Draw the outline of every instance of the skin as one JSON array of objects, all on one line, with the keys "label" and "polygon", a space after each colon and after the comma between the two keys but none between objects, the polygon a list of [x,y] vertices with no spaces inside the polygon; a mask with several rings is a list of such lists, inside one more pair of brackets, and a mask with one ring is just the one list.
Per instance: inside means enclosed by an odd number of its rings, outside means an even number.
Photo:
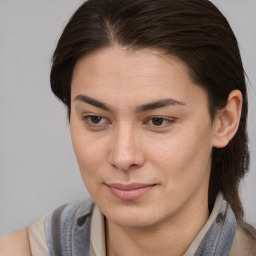
[{"label": "skin", "polygon": [[29,242],[28,233],[26,229],[22,229],[24,230],[19,230],[12,233],[0,239],[0,255],[3,256],[31,256],[32,254],[30,248]]},{"label": "skin", "polygon": [[[84,183],[92,197],[106,218],[106,235],[107,255],[135,255],[169,255],[174,256],[183,255],[209,217],[208,204],[208,189],[212,147],[225,147],[236,133],[239,123],[242,104],[242,94],[236,90],[230,93],[226,107],[217,114],[214,120],[210,120],[206,92],[191,81],[185,64],[173,57],[163,55],[160,50],[150,49],[131,51],[116,46],[99,50],[80,59],[75,66],[71,87],[71,109],[70,124],[72,141]],[[31,252],[27,230],[23,229],[0,239],[0,256],[30,256]],[[124,185],[139,184],[149,185],[149,189],[139,196],[128,200],[121,199],[113,193],[113,182]]]},{"label": "skin", "polygon": [[[107,223],[107,245],[108,255],[138,255],[180,255],[184,253],[197,234],[205,223],[209,215],[208,206],[208,189],[211,161],[212,146],[221,147],[225,146],[234,134],[227,135],[223,126],[229,127],[231,124],[229,112],[223,110],[215,121],[210,120],[206,92],[200,87],[192,82],[189,76],[187,68],[182,62],[173,57],[167,57],[157,50],[149,49],[130,51],[116,46],[99,50],[80,59],[75,67],[71,87],[71,110],[70,125],[73,144],[83,180],[86,187],[94,200],[106,217]],[[150,189],[141,196],[133,200],[124,200],[117,197],[113,194],[113,184],[129,185],[136,183],[149,185]],[[236,121],[240,116],[241,98],[230,102],[236,112]],[[159,101],[166,101],[166,99],[175,101],[165,106],[144,107]],[[238,128],[235,124],[232,131]]]}]

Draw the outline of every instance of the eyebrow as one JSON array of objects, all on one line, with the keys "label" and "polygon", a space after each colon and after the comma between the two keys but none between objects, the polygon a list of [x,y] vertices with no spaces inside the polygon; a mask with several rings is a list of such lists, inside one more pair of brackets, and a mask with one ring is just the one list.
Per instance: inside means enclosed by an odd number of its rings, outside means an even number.
[{"label": "eyebrow", "polygon": [[78,100],[89,104],[105,110],[108,111],[113,112],[113,109],[105,103],[102,102],[88,96],[84,95],[77,95],[74,99],[74,101],[77,101]]},{"label": "eyebrow", "polygon": [[[172,98],[168,98],[166,99],[162,99],[151,102],[146,104],[140,105],[135,108],[135,112],[138,113],[156,109],[161,108],[168,106],[174,106],[176,105],[185,106],[187,105],[183,102]],[[74,102],[78,100],[89,104],[105,110],[110,112],[114,112],[113,108],[107,104],[105,103],[85,95],[78,95],[74,98]]]},{"label": "eyebrow", "polygon": [[184,102],[180,101],[170,98],[166,99],[163,99],[151,102],[151,103],[144,104],[136,107],[135,112],[143,112],[156,109],[165,107],[170,106],[178,105],[182,106],[186,106],[186,104]]}]

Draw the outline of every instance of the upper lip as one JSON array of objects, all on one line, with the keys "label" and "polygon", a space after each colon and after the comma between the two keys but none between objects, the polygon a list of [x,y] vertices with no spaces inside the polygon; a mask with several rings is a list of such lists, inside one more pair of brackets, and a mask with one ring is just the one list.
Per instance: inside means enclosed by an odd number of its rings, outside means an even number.
[{"label": "upper lip", "polygon": [[112,183],[110,184],[106,184],[110,187],[122,190],[129,190],[141,188],[152,186],[156,185],[154,184],[148,184],[136,183],[126,184],[116,183]]}]

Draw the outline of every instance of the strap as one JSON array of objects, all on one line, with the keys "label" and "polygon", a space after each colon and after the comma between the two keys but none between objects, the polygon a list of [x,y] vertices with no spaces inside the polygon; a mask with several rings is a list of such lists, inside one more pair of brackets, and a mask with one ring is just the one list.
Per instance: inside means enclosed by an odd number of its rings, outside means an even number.
[{"label": "strap", "polygon": [[89,256],[90,244],[90,231],[92,211],[94,207],[94,203],[90,198],[86,201],[82,202],[77,202],[69,204],[64,205],[58,208],[54,211],[45,217],[45,221],[44,222],[47,242],[50,256]]},{"label": "strap", "polygon": [[49,253],[47,245],[44,227],[44,219],[43,217],[30,224],[27,228],[29,239],[31,250],[33,256],[49,256]]}]

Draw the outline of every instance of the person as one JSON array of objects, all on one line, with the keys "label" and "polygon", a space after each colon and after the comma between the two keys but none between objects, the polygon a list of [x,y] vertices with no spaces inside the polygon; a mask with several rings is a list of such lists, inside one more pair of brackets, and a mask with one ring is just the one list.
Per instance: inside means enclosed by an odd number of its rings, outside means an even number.
[{"label": "person", "polygon": [[197,255],[256,255],[256,230],[243,220],[243,209],[239,194],[239,183],[248,170],[249,158],[246,128],[248,106],[245,76],[236,38],[226,19],[209,0],[88,0],[75,12],[62,33],[54,53],[50,79],[52,91],[67,107],[73,145],[84,184],[91,196],[87,201],[64,205],[22,230],[9,235],[0,242],[0,255],[31,255],[35,256],[56,255],[93,255],[97,256],[126,255]]}]

